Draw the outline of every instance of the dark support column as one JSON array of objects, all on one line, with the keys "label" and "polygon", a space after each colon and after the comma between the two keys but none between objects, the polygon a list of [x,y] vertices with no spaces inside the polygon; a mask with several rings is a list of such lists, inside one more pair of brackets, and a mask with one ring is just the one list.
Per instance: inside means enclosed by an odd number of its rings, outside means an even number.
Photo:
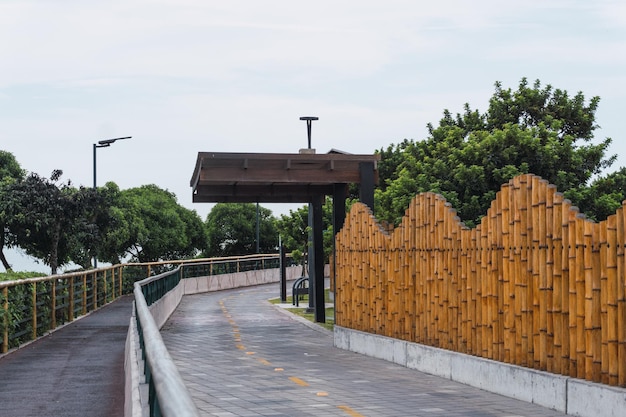
[{"label": "dark support column", "polygon": [[315,252],[313,240],[314,239],[313,210],[313,204],[309,202],[308,209],[308,224],[309,228],[307,258],[306,264],[307,264],[309,280],[308,295],[308,307],[306,310],[307,313],[314,313],[315,309],[314,285],[315,279]]},{"label": "dark support column", "polygon": [[347,184],[333,184],[333,233],[336,235],[343,226],[345,220],[346,214],[347,185]]},{"label": "dark support column", "polygon": [[321,323],[325,323],[325,308],[324,285],[324,263],[323,240],[323,221],[322,208],[324,197],[323,195],[319,195],[312,198],[311,206],[313,214],[312,219],[313,245],[313,259],[314,277],[313,288],[315,312],[315,321]]},{"label": "dark support column", "polygon": [[280,278],[281,282],[280,295],[282,304],[287,302],[287,287],[286,264],[286,258],[285,247],[281,243],[280,248]]},{"label": "dark support column", "polygon": [[346,204],[348,185],[346,184],[336,183],[333,187],[333,237],[332,260],[333,264],[332,273],[333,273],[331,291],[336,295],[336,246],[335,248],[336,243],[335,239],[337,234],[344,225],[346,214]]},{"label": "dark support column", "polygon": [[375,179],[374,162],[359,162],[360,180],[360,201],[365,204],[374,212],[374,193]]}]

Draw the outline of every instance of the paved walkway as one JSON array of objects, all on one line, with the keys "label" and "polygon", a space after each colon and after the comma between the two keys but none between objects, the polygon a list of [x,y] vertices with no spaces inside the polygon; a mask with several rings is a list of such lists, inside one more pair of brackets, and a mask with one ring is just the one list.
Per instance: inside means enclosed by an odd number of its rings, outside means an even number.
[{"label": "paved walkway", "polygon": [[563,416],[563,414],[537,406],[486,392],[444,379],[424,374],[387,362],[334,348],[331,333],[293,319],[290,315],[269,304],[266,300],[277,296],[277,285],[266,286],[186,296],[177,310],[162,329],[163,338],[203,416],[271,416],[278,417],[309,416],[376,417],[380,416],[471,417],[487,416],[500,417]]},{"label": "paved walkway", "polygon": [[128,326],[132,311],[132,297],[125,296],[85,317],[59,329],[52,334],[0,358],[0,417],[35,417],[48,416],[71,417],[101,417],[124,416],[124,352]]}]

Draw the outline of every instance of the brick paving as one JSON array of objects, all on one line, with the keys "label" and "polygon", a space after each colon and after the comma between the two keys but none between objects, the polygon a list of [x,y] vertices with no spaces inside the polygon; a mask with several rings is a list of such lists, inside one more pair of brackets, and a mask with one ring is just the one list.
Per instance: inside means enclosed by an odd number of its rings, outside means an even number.
[{"label": "brick paving", "polygon": [[164,341],[203,416],[267,416],[282,417],[309,416],[376,417],[380,416],[469,417],[531,417],[565,416],[558,412],[527,403],[490,393],[445,379],[425,374],[377,359],[334,348],[332,334],[310,323],[306,324],[267,302],[269,298],[277,297],[278,289],[276,285],[257,287],[186,296],[161,331]]}]

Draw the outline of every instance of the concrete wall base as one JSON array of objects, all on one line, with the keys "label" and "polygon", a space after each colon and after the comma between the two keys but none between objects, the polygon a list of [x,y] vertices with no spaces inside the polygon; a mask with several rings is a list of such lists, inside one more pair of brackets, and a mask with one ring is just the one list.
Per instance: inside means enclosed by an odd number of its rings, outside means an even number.
[{"label": "concrete wall base", "polygon": [[521,367],[414,343],[335,326],[334,331],[334,343],[336,347],[389,361],[422,372],[442,377],[502,395],[536,404],[568,414],[583,417],[623,417],[626,412],[626,389],[614,387]]}]

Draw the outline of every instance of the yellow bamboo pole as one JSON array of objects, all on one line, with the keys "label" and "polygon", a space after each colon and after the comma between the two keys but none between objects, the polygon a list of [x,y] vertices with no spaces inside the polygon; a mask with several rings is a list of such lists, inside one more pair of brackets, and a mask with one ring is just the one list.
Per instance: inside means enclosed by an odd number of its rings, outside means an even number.
[{"label": "yellow bamboo pole", "polygon": [[510,183],[502,187],[500,194],[503,202],[502,207],[502,246],[503,250],[502,292],[502,308],[503,314],[502,318],[503,334],[503,356],[502,360],[507,363],[512,363],[515,350],[515,336],[514,305],[514,299],[515,291],[513,275],[515,271],[514,265],[513,230],[514,221],[512,217],[511,202],[511,186]]},{"label": "yellow bamboo pole", "polygon": [[533,287],[533,308],[532,312],[533,318],[533,368],[546,370],[550,352],[547,345],[548,333],[548,306],[550,294],[550,288],[548,282],[547,264],[548,260],[547,247],[548,237],[548,197],[547,182],[536,175],[533,179],[532,242],[531,249],[533,253],[532,277]]},{"label": "yellow bamboo pole", "polygon": [[519,251],[519,255],[516,273],[516,297],[515,297],[517,321],[516,330],[520,333],[517,337],[518,342],[518,351],[516,357],[516,364],[524,366],[529,366],[529,330],[530,324],[528,318],[528,313],[530,309],[528,299],[528,223],[528,189],[527,184],[528,176],[523,176],[519,178],[518,199],[517,213],[518,217],[517,221],[516,236],[518,239],[516,245]]},{"label": "yellow bamboo pole", "polygon": [[608,244],[609,226],[609,221],[608,219],[600,224],[599,261],[598,263],[601,271],[600,282],[601,326],[601,350],[600,354],[601,368],[601,382],[605,384],[609,384],[609,364],[610,362],[608,352],[609,352],[608,331],[608,301],[609,297],[608,282],[609,269],[614,268],[610,263],[615,260],[610,260]]},{"label": "yellow bamboo pole", "polygon": [[626,290],[626,258],[625,254],[626,240],[626,204],[623,202],[622,207],[618,213],[618,223],[617,232],[618,240],[617,282],[616,289],[617,311],[617,317],[618,331],[617,329],[618,350],[616,360],[618,364],[618,385],[622,387],[626,387]]},{"label": "yellow bamboo pole", "polygon": [[606,272],[606,337],[607,351],[606,356],[608,379],[607,383],[611,385],[617,385],[619,379],[618,375],[619,371],[618,352],[618,331],[619,327],[617,301],[619,281],[619,270],[618,263],[619,261],[617,244],[618,226],[618,215],[612,215],[607,219]]},{"label": "yellow bamboo pole", "polygon": [[545,237],[543,250],[544,256],[543,260],[542,273],[545,274],[545,304],[544,309],[546,310],[545,319],[545,340],[546,360],[545,369],[550,372],[554,372],[555,365],[554,344],[555,319],[554,310],[554,276],[555,266],[554,229],[554,199],[556,188],[549,184],[545,183],[546,202],[545,227]]}]

